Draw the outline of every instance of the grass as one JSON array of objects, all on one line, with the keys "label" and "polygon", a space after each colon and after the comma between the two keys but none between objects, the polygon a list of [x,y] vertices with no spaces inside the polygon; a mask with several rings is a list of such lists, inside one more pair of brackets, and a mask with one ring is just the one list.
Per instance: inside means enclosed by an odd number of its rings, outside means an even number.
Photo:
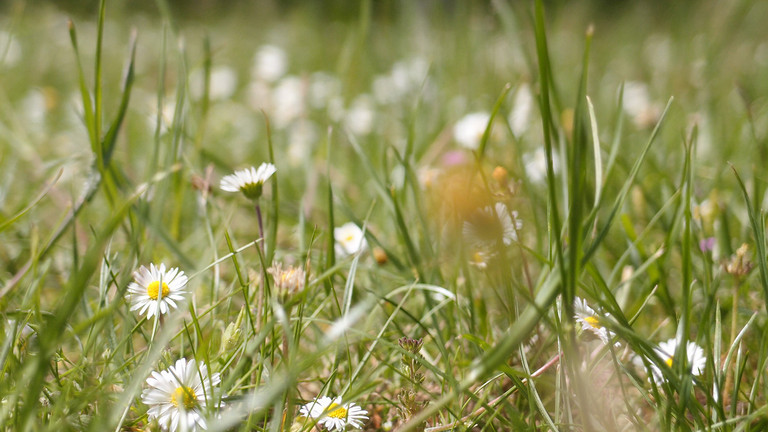
[{"label": "grass", "polygon": [[[68,430],[161,430],[146,401],[152,372],[166,371],[182,357],[207,366],[193,375],[201,404],[174,392],[173,403],[198,411],[212,431],[324,430],[323,423],[352,401],[367,412],[359,427],[370,431],[645,430],[763,431],[768,423],[766,308],[765,185],[768,52],[760,2],[622,5],[498,1],[481,4],[393,3],[362,2],[352,8],[259,4],[209,14],[160,1],[131,12],[123,3],[101,1],[89,16],[18,1],[0,21],[0,242],[0,310],[2,314],[0,429],[9,431]],[[138,269],[151,263],[180,268],[189,278],[183,300],[166,315],[147,317],[132,309],[128,291]],[[223,176],[266,162],[277,167],[258,197],[222,191]],[[343,404],[305,416],[319,396],[342,397]],[[358,250],[357,233],[335,236],[350,221],[360,230],[367,246]],[[477,125],[462,133],[465,115],[479,112]]]}]

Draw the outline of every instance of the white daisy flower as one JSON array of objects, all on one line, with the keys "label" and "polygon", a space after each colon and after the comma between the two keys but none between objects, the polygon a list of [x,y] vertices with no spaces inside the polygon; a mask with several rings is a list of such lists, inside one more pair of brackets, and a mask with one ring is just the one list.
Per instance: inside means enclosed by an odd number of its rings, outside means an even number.
[{"label": "white daisy flower", "polygon": [[134,272],[134,282],[131,282],[128,288],[128,295],[132,303],[130,310],[139,310],[139,316],[147,312],[147,318],[157,315],[168,313],[171,308],[177,308],[177,303],[183,300],[186,293],[184,289],[188,281],[187,276],[177,268],[172,268],[167,271],[164,263],[157,267],[152,263],[149,269],[143,266]]},{"label": "white daisy flower", "polygon": [[[585,299],[576,297],[574,301],[574,317],[582,326],[582,330],[591,332],[600,338],[605,345],[609,344],[614,335],[605,327],[601,323],[601,316],[588,305]],[[607,313],[602,316],[606,317],[611,316]],[[614,346],[618,346],[620,345],[617,341]]]},{"label": "white daisy flower", "polygon": [[[689,341],[686,345],[686,352],[688,364],[691,368],[691,373],[695,376],[702,374],[706,365],[706,357],[702,348],[694,342]],[[677,338],[672,338],[664,342],[660,343],[658,347],[654,351],[669,367],[673,367],[674,363],[674,357],[678,344]],[[653,363],[651,365],[654,380],[658,385],[666,381],[661,370]]]},{"label": "white daisy flower", "polygon": [[656,122],[661,114],[662,108],[658,102],[652,101],[647,84],[640,82],[630,81],[625,83],[624,87],[623,108],[626,113],[631,116],[634,123],[640,128],[645,128],[653,126]]},{"label": "white daisy flower", "polygon": [[[547,166],[546,151],[543,147],[539,147],[533,152],[523,154],[523,160],[524,168],[527,177],[531,182],[539,184],[545,182],[547,177]],[[553,153],[553,171],[557,174],[559,171],[559,157],[557,153]]]},{"label": "white daisy flower", "polygon": [[235,172],[222,178],[220,186],[222,190],[229,192],[242,192],[248,199],[257,199],[262,195],[263,185],[276,171],[275,165],[268,163],[262,163],[258,169],[251,167],[247,169],[235,171]]},{"label": "white daisy flower", "polygon": [[[224,100],[228,99],[233,95],[237,88],[237,82],[238,80],[237,73],[232,67],[226,66],[216,66],[210,72],[209,80],[208,97],[212,100]],[[198,69],[191,74],[189,80],[190,94],[195,99],[201,99],[205,90],[205,74],[203,70]]]},{"label": "white daisy flower", "polygon": [[500,239],[504,245],[508,246],[518,239],[517,231],[522,229],[522,222],[518,217],[517,211],[510,212],[503,203],[499,202],[492,207],[488,206],[476,212],[470,216],[469,220],[465,221],[463,225],[463,234],[466,239],[480,250],[495,246]]},{"label": "white daisy flower", "polygon": [[473,150],[478,148],[483,135],[490,119],[490,114],[483,112],[474,112],[466,115],[455,124],[453,130],[454,139],[463,147]]},{"label": "white daisy flower", "polygon": [[251,74],[254,78],[270,82],[276,81],[284,75],[288,66],[288,59],[284,50],[279,47],[272,45],[263,45],[258,50],[254,58],[251,70]]},{"label": "white daisy flower", "polygon": [[349,403],[343,404],[341,397],[332,398],[324,396],[314,400],[300,408],[300,415],[312,419],[316,420],[318,425],[324,426],[329,431],[343,431],[349,426],[355,429],[361,429],[364,421],[368,420],[367,411],[358,406],[354,403]]},{"label": "white daisy flower", "polygon": [[182,358],[166,370],[152,373],[146,382],[149,387],[142,392],[142,402],[150,407],[147,412],[150,421],[156,418],[163,430],[168,430],[196,431],[198,427],[206,429],[206,422],[203,415],[208,405],[213,399],[213,390],[221,381],[219,374],[215,373],[208,378],[206,365],[202,364],[199,369],[194,359],[189,361]]},{"label": "white daisy flower", "polygon": [[352,255],[364,250],[367,248],[367,242],[363,234],[363,232],[358,226],[351,222],[349,222],[339,227],[334,228],[335,250],[336,254],[342,257]]}]

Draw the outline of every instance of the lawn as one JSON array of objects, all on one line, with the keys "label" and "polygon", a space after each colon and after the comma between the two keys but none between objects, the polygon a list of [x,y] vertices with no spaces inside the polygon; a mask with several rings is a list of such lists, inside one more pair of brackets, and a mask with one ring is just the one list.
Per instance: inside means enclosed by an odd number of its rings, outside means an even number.
[{"label": "lawn", "polygon": [[486,1],[233,2],[129,1],[15,1],[0,5],[0,324],[0,431],[528,431],[768,431],[766,199],[768,147],[768,2]]}]

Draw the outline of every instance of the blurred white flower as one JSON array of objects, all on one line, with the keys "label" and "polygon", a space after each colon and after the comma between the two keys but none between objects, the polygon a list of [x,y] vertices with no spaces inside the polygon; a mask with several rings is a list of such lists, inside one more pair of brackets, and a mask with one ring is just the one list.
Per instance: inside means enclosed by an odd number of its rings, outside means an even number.
[{"label": "blurred white flower", "polygon": [[139,310],[139,316],[147,312],[148,319],[156,315],[168,313],[171,308],[177,308],[177,303],[182,301],[187,293],[184,289],[188,281],[187,276],[177,268],[172,268],[167,271],[164,263],[157,267],[152,263],[149,268],[142,266],[134,272],[134,281],[129,284],[127,295],[132,303],[130,311]]},{"label": "blurred white flower", "polygon": [[313,144],[316,142],[318,134],[317,127],[311,120],[301,120],[292,125],[288,133],[288,147],[287,154],[289,163],[293,166],[297,166],[311,157],[311,151]]},{"label": "blurred white flower", "polygon": [[341,83],[337,77],[324,72],[315,72],[310,76],[309,99],[309,104],[314,109],[322,109],[328,106],[331,99],[341,93]]},{"label": "blurred white flower", "polygon": [[398,95],[394,90],[395,85],[390,75],[378,75],[373,78],[372,87],[372,92],[376,102],[382,105],[392,104],[398,101]]},{"label": "blurred white flower", "polygon": [[374,118],[374,111],[372,102],[370,96],[364,94],[356,97],[351,106],[347,111],[344,121],[345,126],[355,135],[362,136],[369,134],[372,130]]},{"label": "blurred white flower", "polygon": [[[524,153],[523,158],[524,170],[529,181],[533,183],[542,183],[546,181],[547,171],[547,166],[546,151],[543,147],[539,147],[531,153]],[[559,159],[558,154],[553,152],[553,169],[556,174],[559,170]]]},{"label": "blurred white flower", "polygon": [[342,257],[355,254],[366,249],[367,247],[367,242],[363,234],[363,232],[357,225],[352,222],[349,222],[339,227],[334,228],[335,250],[336,254]]},{"label": "blurred white flower", "polygon": [[257,199],[261,196],[263,189],[263,185],[276,171],[276,167],[270,163],[262,163],[258,169],[254,167],[236,171],[232,174],[222,178],[220,186],[222,190],[229,192],[242,192],[248,198],[253,200]]},{"label": "blurred white flower", "polygon": [[421,92],[422,87],[426,85],[429,66],[427,61],[419,56],[411,59],[396,62],[388,74],[378,75],[373,79],[372,88],[373,96],[377,103],[384,105],[397,103],[411,95]]},{"label": "blurred white flower", "polygon": [[422,167],[417,170],[417,178],[420,185],[422,189],[429,189],[438,183],[437,181],[442,172],[440,169],[431,167]]},{"label": "blurred white flower", "polygon": [[306,276],[305,272],[301,267],[287,266],[284,268],[282,263],[274,263],[267,271],[273,278],[274,288],[279,299],[284,302],[288,300],[292,296],[299,293],[304,289]]},{"label": "blurred white flower", "polygon": [[533,95],[528,83],[522,83],[516,93],[513,104],[513,108],[509,116],[508,120],[512,131],[515,136],[519,137],[527,131],[530,121],[530,117],[534,103]]},{"label": "blurred white flower", "polygon": [[25,119],[32,125],[39,128],[44,125],[48,108],[48,102],[45,94],[40,89],[30,89],[21,102],[21,110],[23,113]]},{"label": "blurred white flower", "polygon": [[281,78],[287,70],[288,64],[287,56],[284,50],[279,47],[272,45],[263,45],[258,50],[254,58],[251,72],[253,79],[262,80],[268,82],[274,82]]},{"label": "blurred white flower", "polygon": [[[228,66],[217,66],[212,69],[210,73],[209,92],[209,98],[212,100],[222,100],[229,99],[234,93],[237,87],[237,75],[234,69]],[[195,99],[202,98],[204,90],[204,80],[205,78],[203,69],[198,69],[191,74],[189,80],[189,84],[191,96]]]},{"label": "blurred white flower", "polygon": [[624,111],[630,116],[637,127],[642,128],[652,127],[657,121],[661,113],[661,105],[652,101],[649,93],[648,86],[644,83],[633,81],[625,82],[624,88],[623,103],[622,103]]},{"label": "blurred white flower", "polygon": [[269,84],[263,81],[252,81],[248,86],[246,90],[246,97],[248,105],[253,109],[257,111],[262,110],[269,112],[272,110],[272,104],[271,100],[272,96],[272,90]]},{"label": "blurred white flower", "polygon": [[206,422],[203,415],[208,405],[214,398],[214,389],[221,382],[219,374],[215,373],[208,377],[207,368],[203,363],[198,369],[195,359],[188,361],[182,357],[166,370],[158,372],[152,372],[146,382],[149,387],[142,392],[142,402],[150,407],[147,412],[149,421],[156,418],[163,430],[178,431],[194,431],[207,428]]},{"label": "blurred white flower", "polygon": [[327,109],[328,118],[334,122],[341,122],[345,115],[344,102],[340,96],[336,96],[331,98],[328,102]]},{"label": "blurred white flower", "polygon": [[455,124],[453,130],[453,134],[455,141],[464,147],[473,150],[477,149],[490,119],[490,114],[483,112],[474,112],[466,115]]},{"label": "blurred white flower", "polygon": [[280,80],[272,93],[271,101],[272,101],[272,120],[276,128],[281,129],[287,126],[294,120],[302,116],[305,111],[305,96],[306,88],[305,84],[301,78],[294,76],[287,76]]},{"label": "blurred white flower", "polygon": [[315,420],[318,425],[324,426],[327,431],[343,431],[349,426],[355,429],[361,429],[364,421],[368,420],[367,411],[358,406],[354,403],[343,403],[341,397],[332,398],[324,396],[311,401],[300,408],[300,415],[309,419]]},{"label": "blurred white flower", "polygon": [[522,227],[522,222],[518,217],[517,211],[510,212],[503,203],[498,202],[492,207],[488,206],[473,213],[468,220],[463,223],[463,234],[466,240],[472,244],[479,250],[486,250],[495,247],[500,240],[505,246],[509,246],[514,241],[518,239],[517,233]]},{"label": "blurred white flower", "polygon": [[[582,331],[589,331],[599,337],[605,345],[610,344],[613,335],[601,322],[601,316],[588,305],[585,299],[577,297],[574,300],[574,317],[582,326]],[[607,317],[611,315],[606,313],[602,315]],[[621,345],[617,342],[616,342],[615,346]]]},{"label": "blurred white flower", "polygon": [[[706,357],[702,348],[694,342],[689,341],[686,345],[686,354],[689,368],[691,366],[691,373],[695,376],[702,374],[706,365]],[[674,356],[679,343],[676,338],[672,338],[664,342],[661,342],[658,347],[654,351],[671,369],[674,364]],[[652,373],[653,378],[656,383],[660,384],[666,381],[662,372],[655,364],[651,363]]]}]

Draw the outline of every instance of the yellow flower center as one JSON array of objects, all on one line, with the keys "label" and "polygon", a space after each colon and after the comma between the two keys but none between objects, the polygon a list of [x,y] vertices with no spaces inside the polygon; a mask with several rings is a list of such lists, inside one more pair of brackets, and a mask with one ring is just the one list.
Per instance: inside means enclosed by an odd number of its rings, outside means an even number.
[{"label": "yellow flower center", "polygon": [[[147,287],[147,293],[149,297],[153,300],[157,300],[159,291],[159,285],[160,285],[159,281],[152,281]],[[162,297],[164,298],[169,295],[170,291],[168,285],[163,281],[162,288]]]},{"label": "yellow flower center", "polygon": [[674,356],[670,356],[665,362],[669,367],[672,367],[673,361]]},{"label": "yellow flower center", "polygon": [[598,329],[602,328],[597,317],[595,316],[589,316],[585,318],[584,317],[584,321],[592,327],[596,329]]},{"label": "yellow flower center", "polygon": [[344,242],[347,243],[349,243],[353,241],[354,239],[354,235],[350,234],[344,238]]},{"label": "yellow flower center", "polygon": [[189,387],[183,386],[179,386],[174,392],[171,397],[171,403],[178,409],[180,404],[181,404],[185,410],[191,410],[197,406],[197,399],[194,390]]},{"label": "yellow flower center", "polygon": [[347,416],[347,409],[340,405],[333,402],[328,408],[327,416],[330,417],[340,419],[345,419]]},{"label": "yellow flower center", "polygon": [[282,284],[286,284],[290,282],[295,276],[297,271],[293,268],[290,269],[282,273],[280,279]]}]

